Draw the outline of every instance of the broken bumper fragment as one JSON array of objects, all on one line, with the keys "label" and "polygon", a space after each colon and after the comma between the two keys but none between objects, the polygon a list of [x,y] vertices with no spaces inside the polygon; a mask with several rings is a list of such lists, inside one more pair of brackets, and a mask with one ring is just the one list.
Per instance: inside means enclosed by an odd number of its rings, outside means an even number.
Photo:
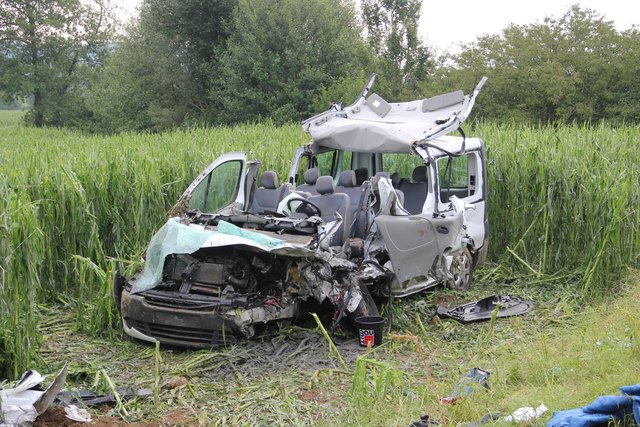
[{"label": "broken bumper fragment", "polygon": [[125,314],[123,320],[124,330],[130,336],[149,342],[159,341],[163,344],[192,348],[207,349],[231,344],[242,338],[251,338],[256,334],[256,330],[266,326],[267,322],[291,318],[296,314],[297,304],[293,302],[287,303],[273,299],[268,299],[258,306],[248,307],[247,297],[238,295],[220,298],[210,297],[183,298],[191,295],[176,295],[170,292],[149,291],[133,295],[125,289],[122,294],[122,307]]}]

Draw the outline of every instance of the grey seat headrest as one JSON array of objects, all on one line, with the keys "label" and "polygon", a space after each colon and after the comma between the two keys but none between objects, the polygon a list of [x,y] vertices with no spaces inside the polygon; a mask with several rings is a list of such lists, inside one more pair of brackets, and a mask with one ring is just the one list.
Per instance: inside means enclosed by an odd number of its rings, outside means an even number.
[{"label": "grey seat headrest", "polygon": [[332,194],[334,191],[334,184],[332,176],[320,176],[316,182],[316,191],[320,194]]},{"label": "grey seat headrest", "polygon": [[316,167],[309,169],[304,173],[304,182],[309,185],[315,185],[316,182],[319,176],[319,169]]},{"label": "grey seat headrest", "polygon": [[394,187],[396,187],[399,185],[400,181],[400,174],[397,172],[395,172],[390,175],[390,180],[391,180]]},{"label": "grey seat headrest", "polygon": [[412,181],[417,183],[420,182],[427,182],[427,167],[425,166],[418,166],[413,170],[412,177]]},{"label": "grey seat headrest", "polygon": [[360,185],[366,180],[369,178],[368,172],[368,168],[359,168],[354,171],[356,175],[356,185]]},{"label": "grey seat headrest", "polygon": [[348,187],[355,187],[356,185],[356,176],[354,171],[350,170],[346,170],[342,172],[341,173],[339,177],[338,184],[339,186]]},{"label": "grey seat headrest", "polygon": [[261,175],[260,182],[260,186],[266,189],[276,189],[278,186],[278,179],[276,173],[272,171],[266,171]]}]

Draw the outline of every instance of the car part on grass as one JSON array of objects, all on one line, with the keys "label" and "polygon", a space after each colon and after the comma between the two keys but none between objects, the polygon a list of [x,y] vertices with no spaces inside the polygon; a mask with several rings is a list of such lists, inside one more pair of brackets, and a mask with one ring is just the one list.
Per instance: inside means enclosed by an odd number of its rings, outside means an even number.
[{"label": "car part on grass", "polygon": [[410,425],[409,427],[423,427],[436,426],[441,425],[439,421],[432,418],[426,413],[422,413],[419,421],[413,421]]},{"label": "car part on grass", "polygon": [[443,318],[449,318],[464,324],[489,320],[495,315],[496,318],[511,317],[525,314],[530,312],[534,307],[534,303],[529,300],[522,300],[521,298],[513,296],[494,295],[477,301],[468,303],[449,309],[439,305],[436,310],[436,316]]},{"label": "car part on grass", "polygon": [[46,389],[41,389],[40,384],[45,378],[34,370],[30,370],[24,373],[17,382],[14,388],[0,390],[0,403],[1,407],[0,416],[0,427],[26,427],[31,426],[38,416],[44,413],[53,402],[56,396],[64,386],[67,373],[67,365],[65,364],[58,374]]},{"label": "car part on grass", "polygon": [[[56,396],[56,405],[67,406],[72,405],[93,406],[112,403],[117,403],[117,399],[113,393],[101,394],[89,390],[77,389],[73,389],[70,391],[66,390],[59,392]],[[153,391],[150,389],[135,389],[132,387],[116,387],[115,390],[121,400],[131,399],[137,397],[146,397],[153,396]]]},{"label": "car part on grass", "polygon": [[478,421],[468,422],[460,424],[460,427],[477,427],[496,421],[502,416],[502,412],[491,412],[489,413],[488,413],[479,420]]},{"label": "car part on grass", "polygon": [[[341,326],[350,327],[359,316],[380,316],[374,297],[392,299],[417,293],[446,282],[454,289],[468,289],[474,266],[485,258],[488,246],[486,153],[482,139],[465,136],[459,126],[468,116],[486,79],[482,79],[469,96],[460,91],[407,102],[389,103],[376,94],[369,94],[375,74],[354,103],[345,107],[337,105],[301,124],[313,139],[295,152],[287,181],[280,186],[275,171],[265,171],[259,177],[260,161],[248,159],[245,153],[226,153],[214,161],[188,186],[171,211],[171,217],[152,238],[146,250],[144,268],[132,277],[114,276],[114,297],[121,313],[125,333],[137,339],[169,345],[208,349],[265,334],[322,309],[333,322],[331,332]],[[457,130],[462,136],[447,136]]]},{"label": "car part on grass", "polygon": [[491,373],[479,368],[472,368],[468,375],[462,378],[456,385],[452,393],[446,397],[440,398],[440,404],[452,404],[462,397],[468,396],[473,393],[479,388],[486,390],[489,390],[488,379]]}]

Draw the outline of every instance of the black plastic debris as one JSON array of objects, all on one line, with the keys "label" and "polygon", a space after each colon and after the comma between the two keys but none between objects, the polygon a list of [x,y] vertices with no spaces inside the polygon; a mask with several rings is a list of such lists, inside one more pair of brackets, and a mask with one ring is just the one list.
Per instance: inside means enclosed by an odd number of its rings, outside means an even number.
[{"label": "black plastic debris", "polygon": [[429,417],[429,415],[425,413],[423,413],[418,421],[414,421],[408,426],[411,427],[422,427],[437,426],[440,424],[438,420],[435,420]]},{"label": "black plastic debris", "polygon": [[[77,405],[92,406],[117,402],[115,395],[111,393],[107,394],[100,394],[87,390],[75,389],[71,391],[62,391],[56,395],[56,404],[63,406],[67,406],[71,404]],[[116,387],[116,391],[121,399],[127,399],[135,397],[147,397],[153,395],[153,391],[149,389],[142,389],[136,390],[130,387]]]},{"label": "black plastic debris", "polygon": [[502,412],[494,412],[492,413],[490,412],[477,421],[464,423],[459,426],[462,427],[478,427],[485,424],[496,421],[502,416]]},{"label": "black plastic debris", "polygon": [[443,318],[449,318],[465,324],[469,323],[490,320],[497,307],[496,317],[501,318],[522,315],[531,311],[534,307],[533,301],[528,300],[524,300],[518,297],[506,295],[494,295],[475,302],[467,303],[451,309],[439,305],[436,310],[436,316]]}]

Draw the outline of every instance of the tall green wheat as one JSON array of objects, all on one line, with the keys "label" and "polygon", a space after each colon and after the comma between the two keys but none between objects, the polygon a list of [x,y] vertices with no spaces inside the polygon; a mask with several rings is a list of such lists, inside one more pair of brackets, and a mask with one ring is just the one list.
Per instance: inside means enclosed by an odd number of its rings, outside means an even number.
[{"label": "tall green wheat", "polygon": [[[286,175],[294,148],[309,140],[297,125],[277,128],[271,124],[167,132],[162,134],[123,134],[111,137],[91,136],[62,129],[34,129],[25,127],[4,112],[0,117],[0,360],[5,373],[16,376],[36,358],[40,338],[37,331],[38,304],[59,300],[77,308],[79,328],[93,333],[102,330],[109,336],[116,315],[110,296],[111,276],[119,259],[138,259],[153,232],[166,220],[166,213],[192,179],[217,156],[228,151],[244,151],[263,162],[263,169],[276,170],[282,180]],[[607,126],[540,128],[479,123],[474,133],[482,137],[487,144],[489,168],[489,217],[491,225],[491,258],[542,276],[564,271],[580,279],[575,291],[584,295],[609,290],[626,267],[637,265],[640,246],[640,179],[638,167],[640,132],[636,127],[612,128]]]}]

